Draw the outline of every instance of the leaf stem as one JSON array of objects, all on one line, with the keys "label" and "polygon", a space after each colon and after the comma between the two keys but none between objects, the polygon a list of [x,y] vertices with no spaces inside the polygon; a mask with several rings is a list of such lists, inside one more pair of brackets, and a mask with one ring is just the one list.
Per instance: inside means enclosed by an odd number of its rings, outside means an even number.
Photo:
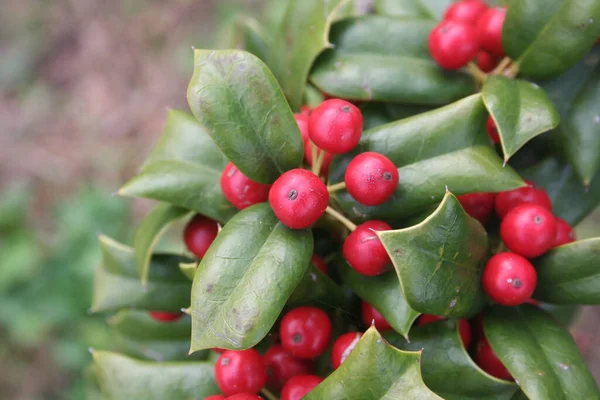
[{"label": "leaf stem", "polygon": [[358,227],[353,222],[337,211],[330,206],[327,206],[325,212],[332,216],[344,225],[351,231],[353,231]]},{"label": "leaf stem", "polygon": [[313,171],[312,171],[315,175],[320,176],[320,170],[324,160],[325,156],[325,151],[318,148],[316,161],[316,163],[314,158],[313,160]]},{"label": "leaf stem", "polygon": [[328,186],[327,187],[328,192],[331,193],[336,192],[334,191],[342,190],[346,188],[346,183],[344,181]]},{"label": "leaf stem", "polygon": [[500,62],[490,73],[490,74],[495,75],[502,74],[511,62],[512,60],[508,56],[503,58]]},{"label": "leaf stem", "polygon": [[479,83],[483,83],[485,80],[487,76],[487,74],[480,69],[475,63],[471,62],[467,65],[467,68],[470,73]]},{"label": "leaf stem", "polygon": [[279,398],[274,394],[272,392],[265,388],[264,387],[261,391],[262,395],[268,400],[279,400]]}]

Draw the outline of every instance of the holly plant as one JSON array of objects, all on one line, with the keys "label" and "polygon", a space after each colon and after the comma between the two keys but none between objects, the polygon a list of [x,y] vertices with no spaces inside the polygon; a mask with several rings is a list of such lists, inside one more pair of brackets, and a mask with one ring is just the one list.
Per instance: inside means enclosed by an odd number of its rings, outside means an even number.
[{"label": "holly plant", "polygon": [[[511,400],[600,399],[600,392],[568,330],[553,313],[556,305],[600,304],[600,238],[576,241],[572,228],[600,203],[600,50],[600,2],[596,0],[517,0],[493,4],[475,0],[377,0],[367,12],[344,0],[289,0],[277,29],[245,16],[236,20],[232,50],[194,50],[194,72],[187,91],[190,112],[170,110],[162,137],[137,174],[118,193],[159,202],[138,227],[131,246],[100,236],[103,259],[96,273],[92,311],[109,313],[115,351],[94,351],[89,372],[91,394],[114,399],[388,399]],[[180,255],[153,251],[160,237],[177,219],[185,222]]]}]

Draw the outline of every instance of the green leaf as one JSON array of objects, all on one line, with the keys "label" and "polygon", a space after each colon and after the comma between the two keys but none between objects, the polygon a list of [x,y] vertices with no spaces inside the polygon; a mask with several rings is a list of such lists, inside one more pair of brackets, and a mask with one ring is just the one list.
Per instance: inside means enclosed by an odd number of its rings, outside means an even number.
[{"label": "green leaf", "polygon": [[552,316],[528,304],[516,307],[509,307],[494,306],[486,311],[484,318],[485,335],[494,351],[516,380],[524,393],[532,400],[600,399],[600,393],[594,380],[587,368],[571,335],[553,320]]},{"label": "green leaf", "polygon": [[600,266],[598,262],[598,255],[600,251],[600,238],[593,238],[567,244],[553,249],[534,261],[538,275],[538,281],[534,298],[553,304],[600,304]]},{"label": "green leaf", "polygon": [[351,288],[357,295],[377,309],[385,319],[395,330],[405,337],[408,337],[408,333],[413,323],[420,313],[412,309],[408,304],[405,298],[399,281],[393,270],[379,276],[371,277],[363,276],[350,267],[342,258],[338,264],[338,272],[344,284]]},{"label": "green leaf", "polygon": [[92,355],[94,360],[94,365],[100,386],[106,399],[120,400],[125,399],[141,399],[150,400],[179,399],[202,400],[208,396],[220,393],[214,379],[213,364],[208,362],[156,362],[140,361],[115,353],[103,351],[94,351]]},{"label": "green leaf", "polygon": [[309,304],[314,304],[326,309],[340,307],[344,306],[344,294],[341,288],[328,276],[322,272],[311,263],[308,270],[300,282],[290,296],[287,302],[287,306],[293,306]]},{"label": "green leaf", "polygon": [[441,20],[445,10],[449,7],[453,0],[375,0],[374,7],[376,13],[379,14],[394,16],[413,17],[425,18],[435,20]]},{"label": "green leaf", "polygon": [[322,93],[311,84],[307,84],[304,91],[303,104],[313,108],[317,107],[320,103],[324,101],[324,97]]},{"label": "green leaf", "polygon": [[520,72],[532,78],[547,79],[557,75],[574,65],[590,50],[600,34],[600,3],[596,0],[512,0],[509,5],[503,31],[503,46],[508,56],[515,60],[520,67]]},{"label": "green leaf", "polygon": [[262,61],[267,62],[270,49],[269,47],[272,40],[269,35],[256,19],[245,15],[240,15],[234,22],[234,29],[231,46],[229,47],[245,50],[261,59]]},{"label": "green leaf", "polygon": [[119,191],[119,195],[141,197],[171,203],[177,206],[196,211],[213,219],[225,222],[238,211],[227,200],[221,191],[219,182],[222,170],[229,161],[212,141],[205,128],[192,116],[178,110],[170,110],[167,116],[167,121],[161,139],[144,164],[139,174],[128,182]]},{"label": "green leaf", "polygon": [[412,116],[432,110],[432,107],[423,106],[403,105],[390,103],[366,102],[359,107],[362,113],[364,122],[363,124],[364,130],[367,130],[405,118],[412,117]]},{"label": "green leaf", "polygon": [[485,297],[481,288],[481,273],[488,254],[488,244],[487,233],[481,224],[465,212],[455,196],[447,192],[442,202],[436,211],[422,223],[412,227],[398,230],[376,232],[393,262],[408,304],[415,310],[422,313],[455,317],[470,317],[482,308]]},{"label": "green leaf", "polygon": [[560,118],[558,112],[543,89],[535,84],[520,80],[514,80],[501,76],[491,76],[486,79],[482,90],[483,100],[496,124],[499,134],[504,155],[505,162],[520,149],[526,143],[534,137],[549,130],[553,129],[558,125]]},{"label": "green leaf", "polygon": [[188,211],[182,208],[173,206],[169,204],[159,204],[147,215],[135,231],[133,242],[134,254],[138,272],[144,286],[147,285],[150,262],[151,257],[156,244],[172,222],[184,216]]},{"label": "green leaf", "polygon": [[153,256],[150,262],[147,287],[143,287],[140,281],[136,266],[133,249],[104,236],[100,236],[99,240],[102,253],[102,261],[95,274],[92,304],[91,311],[96,312],[114,311],[123,308],[137,308],[147,310],[176,312],[190,303],[190,282],[180,271],[178,267],[179,263],[189,261],[187,258],[178,256],[159,254]]},{"label": "green leaf", "polygon": [[325,48],[330,47],[328,39],[329,31],[332,22],[345,14],[349,0],[290,0],[274,40],[270,58],[268,64],[281,86],[292,108],[297,111],[302,104],[304,90],[310,69],[315,59]]},{"label": "green leaf", "polygon": [[518,388],[516,384],[493,377],[480,369],[470,357],[464,347],[458,331],[458,324],[456,320],[444,320],[421,326],[415,327],[410,333],[410,343],[392,333],[383,335],[390,342],[404,350],[415,351],[422,350],[421,363],[424,383],[431,389],[446,400],[509,400]]},{"label": "green leaf", "polygon": [[303,158],[303,145],[298,126],[276,80],[263,62],[255,56],[244,51],[234,50],[194,50],[195,69],[188,88],[188,103],[193,113],[208,129],[210,135],[222,151],[248,178],[261,183],[272,183],[284,172],[299,166]]},{"label": "green leaf", "polygon": [[191,263],[181,263],[180,262],[179,267],[182,273],[191,281],[193,281],[198,265],[198,262],[193,262]]},{"label": "green leaf", "polygon": [[216,347],[234,349],[246,349],[255,345],[263,339],[275,322],[289,297],[307,271],[313,249],[313,238],[310,230],[292,230],[281,224],[267,203],[261,203],[243,210],[228,222],[219,234],[200,263],[193,282],[191,307],[192,323],[192,351]]},{"label": "green leaf", "polygon": [[422,19],[413,19],[378,16],[364,16],[344,20],[333,25],[330,38],[335,47],[323,53],[316,62],[310,77],[312,83],[324,92],[337,97],[360,100],[372,100],[423,105],[443,105],[467,96],[475,91],[475,80],[464,71],[445,71],[436,64],[428,53],[427,40],[429,33],[435,25],[434,21]]},{"label": "green leaf", "polygon": [[420,353],[402,351],[388,345],[375,328],[371,327],[361,338],[341,366],[330,375],[319,385],[305,396],[304,400],[320,400],[324,399],[333,400],[351,399],[376,400],[385,398],[394,399],[437,400],[442,399],[427,388],[423,382],[420,369]]}]

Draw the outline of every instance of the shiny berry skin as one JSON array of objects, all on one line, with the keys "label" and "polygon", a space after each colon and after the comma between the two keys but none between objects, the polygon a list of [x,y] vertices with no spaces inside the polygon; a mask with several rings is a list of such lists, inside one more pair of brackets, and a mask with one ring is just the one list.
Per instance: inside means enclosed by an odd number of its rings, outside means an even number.
[{"label": "shiny berry skin", "polygon": [[492,117],[490,116],[489,116],[486,123],[486,128],[488,135],[493,142],[493,143],[497,144],[501,143],[499,134],[495,123]]},{"label": "shiny berry skin", "polygon": [[290,379],[284,386],[281,392],[280,400],[300,400],[323,381],[323,378],[313,375],[299,375]]},{"label": "shiny berry skin", "polygon": [[363,117],[361,111],[354,105],[344,100],[338,99],[330,99],[324,101],[311,112],[309,123],[309,131],[311,140],[320,148],[332,154],[339,154],[346,153],[354,149],[358,143],[362,134],[363,126]]},{"label": "shiny berry skin", "polygon": [[498,193],[495,200],[495,210],[499,217],[502,218],[513,208],[522,203],[530,203],[537,204],[551,211],[552,209],[551,201],[548,195],[543,188],[537,188],[531,181],[526,181],[528,186],[509,191]]},{"label": "shiny berry skin", "polygon": [[362,322],[367,326],[371,326],[373,323],[379,332],[385,331],[393,329],[392,328],[382,315],[370,304],[362,300],[361,307]]},{"label": "shiny berry skin", "polygon": [[[334,154],[326,152],[325,153],[321,166],[319,174],[321,176],[327,176],[328,174],[329,167],[333,158]],[[313,143],[309,140],[305,142],[304,153],[304,157],[308,165],[312,167],[313,163],[311,143]]]},{"label": "shiny berry skin", "polygon": [[323,273],[328,276],[328,268],[326,263],[324,259],[320,256],[316,254],[312,254],[314,255],[311,258],[311,263],[318,269]]},{"label": "shiny berry skin", "polygon": [[299,113],[301,114],[294,114],[294,116],[298,125],[301,134],[302,140],[306,147],[306,144],[309,139],[309,126],[308,128],[309,120],[309,116],[306,114]]},{"label": "shiny berry skin", "polygon": [[478,66],[482,71],[487,73],[492,71],[496,67],[498,63],[496,58],[492,55],[484,50],[480,50],[476,57],[476,62]]},{"label": "shiny berry skin", "polygon": [[463,67],[469,63],[477,54],[479,50],[479,43],[475,29],[467,24],[450,20],[443,21],[432,30],[428,38],[428,48],[433,59],[443,68],[450,70],[455,70]]},{"label": "shiny berry skin", "polygon": [[307,105],[303,105],[302,107],[301,105],[300,113],[301,115],[310,116],[310,113],[311,115],[313,109],[309,106]]},{"label": "shiny berry skin", "polygon": [[475,353],[475,361],[485,372],[497,378],[507,380],[513,380],[513,379],[510,373],[502,363],[493,350],[486,339],[484,338],[477,343]]},{"label": "shiny berry skin", "polygon": [[495,194],[491,193],[473,193],[462,195],[457,197],[465,211],[472,217],[478,220],[483,226],[487,223],[494,210]]},{"label": "shiny berry skin", "polygon": [[256,394],[248,393],[240,393],[230,396],[224,399],[226,400],[262,400],[264,399],[260,396]]},{"label": "shiny berry skin", "polygon": [[241,172],[237,168],[231,161],[225,168],[220,179],[220,185],[223,193],[227,200],[231,203],[238,209],[244,209],[255,204],[267,201],[269,192],[271,185],[267,184],[262,184],[252,181]]},{"label": "shiny berry skin", "polygon": [[[458,328],[461,339],[465,348],[467,348],[470,346],[472,338],[472,332],[471,327],[469,323],[466,319],[460,319],[458,322]],[[417,321],[417,326],[427,325],[427,324],[446,319],[446,317],[442,316],[438,316],[430,314],[422,314]]]},{"label": "shiny berry skin", "polygon": [[324,213],[329,201],[329,194],[325,185],[318,177],[309,171],[304,169],[293,169],[282,174],[273,184],[269,193],[269,202],[275,214],[282,223],[288,227],[294,229],[302,229],[307,228],[314,224]]},{"label": "shiny berry skin", "polygon": [[221,395],[211,395],[213,396],[205,397],[204,400],[225,400],[226,398],[225,396]]},{"label": "shiny berry skin", "polygon": [[355,347],[363,334],[359,332],[350,332],[340,336],[334,343],[331,355],[333,368],[336,369],[343,363]]},{"label": "shiny berry skin", "polygon": [[347,167],[344,178],[347,191],[355,200],[364,205],[373,206],[381,204],[388,200],[394,193],[398,185],[399,179],[399,175],[396,167],[393,162],[381,154],[374,152],[365,152],[354,157]]},{"label": "shiny berry skin", "polygon": [[480,16],[476,27],[478,36],[483,49],[488,51],[497,57],[504,57],[505,54],[502,43],[502,34],[503,26],[506,14],[506,9],[502,8],[490,8]]},{"label": "shiny berry skin", "polygon": [[485,292],[491,299],[500,304],[506,306],[515,306],[524,303],[530,298],[534,291],[537,283],[537,275],[536,271],[530,262],[525,258],[515,253],[501,252],[491,257],[488,261],[484,269],[482,277],[482,285]]},{"label": "shiny berry skin", "polygon": [[197,214],[189,221],[185,228],[183,233],[184,241],[188,250],[200,259],[204,256],[206,252],[216,237],[218,232],[218,225],[216,221],[205,217],[199,214]]},{"label": "shiny berry skin", "polygon": [[155,311],[151,311],[150,313],[149,311],[149,316],[153,319],[157,321],[166,323],[173,322],[179,319],[183,316],[183,313],[175,313],[165,312]]},{"label": "shiny berry skin", "polygon": [[451,20],[468,24],[469,25],[474,25],[477,23],[478,19],[488,8],[483,2],[476,0],[463,0],[452,4],[447,8],[443,18],[445,20]]},{"label": "shiny berry skin", "polygon": [[357,226],[355,230],[348,235],[343,244],[343,254],[345,259],[352,268],[361,274],[367,276],[374,276],[379,275],[387,271],[391,261],[383,245],[374,231],[380,231],[391,230],[391,228],[387,223],[377,220],[371,220]]},{"label": "shiny berry skin", "polygon": [[215,365],[215,379],[218,386],[225,395],[230,396],[240,393],[257,393],[265,386],[267,378],[266,368],[260,355],[254,348],[240,351],[229,350],[222,353]]},{"label": "shiny berry skin", "polygon": [[548,251],[555,243],[557,228],[556,220],[552,213],[545,208],[535,204],[529,204],[525,203],[517,206],[507,213],[501,223],[500,230],[500,235],[503,242],[511,251],[528,258],[538,257]]},{"label": "shiny berry skin", "polygon": [[332,330],[332,326],[330,318],[325,312],[318,308],[310,306],[298,307],[286,313],[281,321],[279,330],[281,342],[284,348],[296,358],[307,359],[312,359],[321,355],[326,349],[331,338]]},{"label": "shiny berry skin", "polygon": [[566,221],[562,219],[557,217],[556,219],[557,231],[554,243],[552,247],[555,247],[570,243],[575,241],[575,234],[572,228]]},{"label": "shiny berry skin", "polygon": [[310,374],[313,369],[313,365],[310,361],[298,359],[294,357],[279,344],[275,344],[266,351],[263,357],[264,362],[267,369],[268,382],[268,386],[276,390],[280,390],[285,383],[292,377],[298,375]]}]

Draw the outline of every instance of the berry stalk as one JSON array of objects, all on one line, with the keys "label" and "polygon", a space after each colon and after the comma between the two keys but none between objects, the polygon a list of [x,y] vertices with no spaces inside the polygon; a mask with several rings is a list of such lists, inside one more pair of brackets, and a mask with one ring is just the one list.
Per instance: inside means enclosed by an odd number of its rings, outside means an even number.
[{"label": "berry stalk", "polygon": [[328,192],[331,193],[341,190],[346,189],[346,185],[345,181],[344,181],[328,186],[327,187]]},{"label": "berry stalk", "polygon": [[355,230],[357,226],[350,220],[334,209],[330,206],[328,206],[325,211],[327,213],[332,216],[344,225],[351,231]]}]

